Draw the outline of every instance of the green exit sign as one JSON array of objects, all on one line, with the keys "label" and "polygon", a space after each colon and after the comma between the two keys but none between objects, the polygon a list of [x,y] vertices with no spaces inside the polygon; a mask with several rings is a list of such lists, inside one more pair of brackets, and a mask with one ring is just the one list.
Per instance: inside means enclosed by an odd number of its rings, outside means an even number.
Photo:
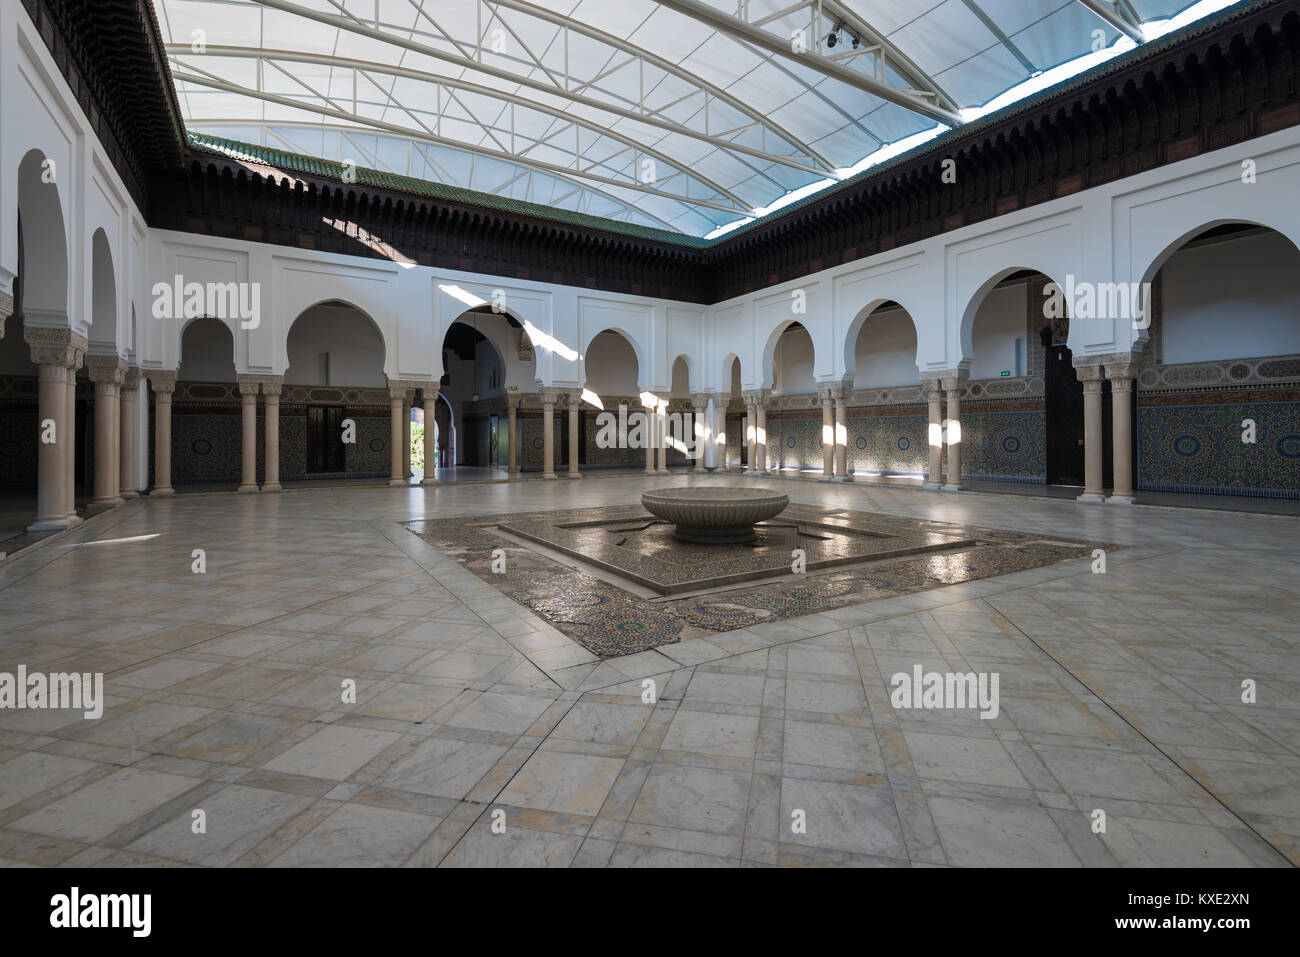
[{"label": "green exit sign", "polygon": [[1001,372],[1001,376],[1004,377],[1009,377],[1011,376],[1011,372],[1007,370],[1005,370]]}]

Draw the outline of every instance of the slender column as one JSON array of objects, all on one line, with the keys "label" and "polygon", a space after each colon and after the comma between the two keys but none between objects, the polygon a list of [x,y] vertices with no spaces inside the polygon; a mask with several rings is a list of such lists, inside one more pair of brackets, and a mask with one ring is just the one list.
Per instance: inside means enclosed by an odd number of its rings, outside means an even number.
[{"label": "slender column", "polygon": [[944,396],[940,380],[925,380],[924,389],[928,404],[928,425],[927,438],[929,457],[927,479],[922,489],[929,491],[940,491],[943,485],[943,467],[942,463],[944,444],[943,419],[943,410],[942,405]]},{"label": "slender column", "polygon": [[280,449],[279,422],[280,400],[284,378],[277,376],[264,378],[262,382],[262,390],[264,398],[265,439],[263,492],[277,492],[281,490],[279,467],[279,457]]},{"label": "slender column", "polygon": [[402,421],[403,425],[403,446],[404,478],[410,478],[414,475],[411,463],[411,412],[415,390],[408,389],[405,395]]},{"label": "slender column", "polygon": [[579,468],[579,439],[581,392],[574,392],[567,395],[569,427],[569,440],[567,477],[571,479],[578,479],[582,478]]},{"label": "slender column", "polygon": [[140,373],[137,368],[127,368],[120,393],[119,416],[119,429],[120,437],[119,456],[118,495],[125,500],[139,497],[135,487],[136,411]]},{"label": "slender column", "polygon": [[559,393],[548,390],[543,390],[541,396],[543,405],[544,479],[552,480],[556,478],[554,470],[554,409]]},{"label": "slender column", "polygon": [[714,463],[715,469],[724,472],[728,471],[728,452],[726,436],[726,414],[730,399],[720,395],[715,398],[714,406],[715,428],[714,437]]},{"label": "slender column", "polygon": [[39,345],[31,343],[32,360],[39,365],[38,420],[38,468],[37,513],[29,532],[51,531],[70,527],[64,504],[63,482],[64,476],[62,446],[65,442],[67,381],[69,369],[66,346]]},{"label": "slender column", "polygon": [[823,460],[823,473],[819,481],[829,482],[833,479],[834,473],[835,428],[834,403],[830,391],[824,387],[818,392],[822,408],[822,438]]},{"label": "slender column", "polygon": [[962,443],[960,402],[962,387],[962,377],[950,377],[943,381],[947,399],[947,416],[948,424],[947,431],[948,471],[946,483],[943,487],[943,491],[958,491],[962,489],[961,449]]},{"label": "slender column", "polygon": [[766,428],[766,403],[768,395],[766,392],[759,392],[756,396],[755,414],[757,461],[757,475],[763,476],[768,474],[768,448]]},{"label": "slender column", "polygon": [[407,486],[402,448],[402,443],[405,433],[401,419],[405,403],[406,389],[404,385],[395,384],[391,379],[389,384],[390,402],[390,486]]},{"label": "slender column", "polygon": [[237,492],[244,493],[253,493],[258,491],[256,476],[256,451],[257,397],[259,382],[254,376],[237,375],[242,404],[242,431],[241,482]]},{"label": "slender column", "polygon": [[146,371],[155,403],[154,444],[154,484],[150,494],[156,496],[169,496],[175,494],[171,484],[171,422],[172,400],[177,378],[176,371]]},{"label": "slender column", "polygon": [[757,474],[757,419],[755,398],[747,393],[745,397],[746,409],[746,421],[745,438],[747,449],[747,463],[743,473],[748,476],[753,476]]},{"label": "slender column", "polygon": [[695,394],[692,399],[693,405],[693,420],[692,425],[694,441],[692,448],[692,453],[694,460],[693,472],[707,472],[706,454],[710,440],[707,414],[708,402],[709,397],[704,394]]},{"label": "slender column", "polygon": [[1122,505],[1135,503],[1132,451],[1132,408],[1134,380],[1137,366],[1130,364],[1105,366],[1106,377],[1112,382],[1113,492],[1106,500],[1107,504]]},{"label": "slender column", "polygon": [[435,423],[434,413],[436,409],[440,383],[436,382],[430,382],[423,385],[424,403],[424,472],[421,482],[421,486],[435,486],[439,484],[436,473],[437,457],[437,451],[433,439],[433,431]]},{"label": "slender column", "polygon": [[[518,473],[517,426],[517,415],[518,407],[522,397],[518,393],[512,392],[507,394],[508,408],[508,434],[507,438],[508,450],[508,473],[513,475]],[[426,436],[429,426],[426,420]],[[426,464],[428,459],[426,451]]]},{"label": "slender column", "polygon": [[655,439],[657,418],[655,410],[653,405],[643,404],[644,421],[643,438],[645,445],[645,474],[651,475],[656,474],[654,454],[656,443]]},{"label": "slender column", "polygon": [[843,482],[851,481],[847,468],[847,407],[845,390],[841,388],[834,393],[835,417],[835,462],[836,480]]},{"label": "slender column", "polygon": [[1104,503],[1103,449],[1104,427],[1102,420],[1102,367],[1098,365],[1081,365],[1076,365],[1076,374],[1083,384],[1084,400],[1085,490],[1076,500],[1088,503]]},{"label": "slender column", "polygon": [[89,376],[95,386],[94,487],[90,508],[99,511],[121,504],[123,500],[118,495],[120,438],[118,433],[120,390],[126,367],[124,360],[115,355],[111,356],[92,355],[85,358]]},{"label": "slender column", "polygon": [[669,437],[668,433],[667,400],[661,400],[657,406],[655,415],[656,421],[656,443],[658,459],[658,473],[667,474],[668,470],[666,462]]},{"label": "slender column", "polygon": [[66,384],[66,411],[67,427],[64,434],[66,440],[61,450],[63,460],[63,507],[74,525],[79,524],[81,520],[76,513],[76,473],[75,469],[77,440],[76,429],[76,370],[82,366],[85,352],[83,348],[74,349],[70,361],[69,372]]}]

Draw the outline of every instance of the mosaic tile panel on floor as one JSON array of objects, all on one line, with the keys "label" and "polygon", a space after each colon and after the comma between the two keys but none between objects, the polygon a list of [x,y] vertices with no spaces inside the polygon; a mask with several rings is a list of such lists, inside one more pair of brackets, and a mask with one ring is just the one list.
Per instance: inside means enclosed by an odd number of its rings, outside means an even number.
[{"label": "mosaic tile panel on floor", "polygon": [[[693,545],[674,540],[670,527],[637,506],[490,515],[406,523],[409,529],[597,655],[614,658],[694,638],[884,598],[1021,571],[1090,555],[1095,544],[1045,536],[839,509],[792,505],[773,521],[757,526],[758,540],[750,546]],[[555,552],[582,562],[586,568],[574,568]],[[803,571],[792,571],[798,548]],[[624,588],[606,579],[614,576],[628,584]]]}]

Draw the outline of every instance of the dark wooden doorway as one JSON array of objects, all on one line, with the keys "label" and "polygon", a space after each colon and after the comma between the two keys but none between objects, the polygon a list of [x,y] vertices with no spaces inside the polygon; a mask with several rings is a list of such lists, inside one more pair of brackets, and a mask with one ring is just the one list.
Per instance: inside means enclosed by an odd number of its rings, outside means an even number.
[{"label": "dark wooden doorway", "polygon": [[1084,486],[1084,436],[1083,387],[1072,364],[1072,352],[1066,345],[1045,342],[1046,465],[1046,480],[1049,485]]},{"label": "dark wooden doorway", "polygon": [[311,473],[334,473],[346,471],[345,447],[343,441],[343,430],[344,408],[339,406],[310,406],[307,411],[307,471]]}]

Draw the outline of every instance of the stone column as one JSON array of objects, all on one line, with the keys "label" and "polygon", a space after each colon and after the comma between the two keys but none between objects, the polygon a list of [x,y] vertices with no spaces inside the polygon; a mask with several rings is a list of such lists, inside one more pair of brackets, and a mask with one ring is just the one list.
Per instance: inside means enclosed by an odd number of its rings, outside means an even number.
[{"label": "stone column", "polygon": [[154,441],[154,484],[150,495],[169,496],[175,493],[171,484],[171,423],[172,401],[177,379],[176,371],[146,371],[155,405]]},{"label": "stone column", "polygon": [[123,503],[118,494],[120,466],[118,459],[120,448],[120,438],[118,430],[120,407],[120,390],[126,367],[125,361],[117,356],[90,355],[85,359],[90,380],[95,384],[94,489],[90,507],[97,512]]},{"label": "stone column", "polygon": [[1076,375],[1082,381],[1084,392],[1084,402],[1085,488],[1084,493],[1077,497],[1077,501],[1088,503],[1102,503],[1105,499],[1104,493],[1103,458],[1104,424],[1102,420],[1102,366],[1075,362]]},{"label": "stone column", "polygon": [[835,464],[836,480],[843,482],[851,481],[847,465],[847,388],[841,387],[834,392],[835,417]]},{"label": "stone column", "polygon": [[238,493],[253,493],[258,491],[256,476],[256,442],[257,396],[260,383],[255,376],[241,374],[236,376],[241,394],[242,410],[242,433],[241,482],[238,488]]},{"label": "stone column", "polygon": [[769,394],[764,391],[756,394],[755,417],[755,440],[757,452],[757,470],[755,474],[763,476],[768,475],[768,449],[766,427],[766,402]]},{"label": "stone column", "polygon": [[402,450],[402,443],[405,433],[401,419],[407,391],[405,384],[389,380],[390,408],[390,486],[404,486],[408,484],[405,475],[405,468]]},{"label": "stone column", "polygon": [[1137,365],[1133,364],[1106,364],[1104,373],[1111,382],[1112,396],[1112,414],[1113,488],[1112,493],[1106,500],[1107,504],[1121,505],[1134,503],[1135,497],[1132,451],[1132,406]]},{"label": "stone column", "polygon": [[652,405],[643,404],[644,425],[642,433],[645,449],[645,474],[651,475],[656,474],[654,457],[655,441],[655,413]]},{"label": "stone column", "polygon": [[280,400],[283,384],[283,376],[269,376],[262,379],[262,391],[264,398],[265,439],[263,492],[277,492],[281,490],[279,463],[280,444],[279,421]]},{"label": "stone column", "polygon": [[404,477],[410,479],[413,475],[413,469],[411,465],[411,411],[416,389],[408,388],[404,397],[403,421],[403,467]]},{"label": "stone column", "polygon": [[693,419],[692,426],[694,441],[693,447],[694,461],[693,472],[707,472],[706,455],[710,440],[707,414],[708,402],[709,397],[704,394],[695,394],[692,399],[693,409]]},{"label": "stone column", "polygon": [[960,402],[964,375],[954,375],[943,380],[943,385],[947,398],[947,433],[948,469],[947,480],[943,487],[943,491],[960,491],[962,478],[961,455],[962,439]]},{"label": "stone column", "polygon": [[927,479],[922,489],[928,491],[940,491],[943,485],[943,466],[942,462],[944,445],[943,414],[943,401],[944,395],[940,380],[934,379],[923,382],[924,393],[928,402],[928,417],[927,440],[929,457]]},{"label": "stone column", "polygon": [[568,464],[567,477],[571,479],[578,479],[582,478],[579,468],[579,437],[581,392],[572,392],[567,395],[568,410],[569,432]]},{"label": "stone column", "polygon": [[667,475],[668,471],[666,462],[669,439],[667,413],[667,400],[660,400],[656,407],[655,416],[656,426],[656,445],[658,460],[658,473]]},{"label": "stone column", "polygon": [[[519,473],[518,462],[517,437],[517,412],[522,396],[516,392],[508,392],[507,396],[508,408],[507,414],[508,424],[508,434],[507,438],[508,450],[508,473],[512,475]],[[429,425],[427,420],[428,414],[426,410],[426,436],[428,433]],[[426,450],[426,464],[428,459]]]},{"label": "stone column", "polygon": [[556,478],[554,470],[554,407],[560,393],[544,389],[541,395],[543,406],[543,418],[544,466],[543,479],[552,480]]},{"label": "stone column", "polygon": [[68,497],[65,485],[68,476],[65,464],[65,451],[71,451],[71,412],[67,406],[68,380],[79,340],[68,329],[29,326],[24,329],[24,339],[29,345],[32,361],[39,366],[38,417],[37,425],[38,451],[37,514],[27,531],[38,532],[59,530],[78,524],[81,519],[69,514]]},{"label": "stone column", "polygon": [[424,417],[424,472],[421,482],[421,486],[435,486],[439,483],[436,475],[437,451],[433,436],[437,401],[440,388],[440,382],[430,382],[423,385]]},{"label": "stone column", "polygon": [[726,437],[726,423],[727,407],[730,401],[729,397],[717,396],[714,402],[714,459],[715,469],[725,472],[728,470],[728,451]]},{"label": "stone column", "polygon": [[747,454],[747,463],[744,469],[744,475],[753,476],[757,474],[757,418],[755,397],[751,394],[746,394],[744,398],[746,409],[745,432],[744,440],[746,444]]},{"label": "stone column", "polygon": [[125,372],[120,392],[119,417],[119,431],[120,437],[119,456],[118,495],[125,500],[139,497],[135,486],[136,412],[140,371],[136,368],[128,368]]},{"label": "stone column", "polygon": [[75,454],[77,438],[76,433],[76,370],[82,366],[86,349],[79,347],[72,352],[66,383],[66,407],[67,427],[62,438],[67,439],[62,448],[64,477],[63,482],[63,503],[66,515],[75,520],[71,524],[79,524],[81,520],[76,516],[76,487]]},{"label": "stone column", "polygon": [[829,389],[824,387],[819,389],[819,398],[822,408],[822,437],[823,459],[823,473],[819,481],[829,482],[834,478],[835,440],[835,425],[834,402]]}]

